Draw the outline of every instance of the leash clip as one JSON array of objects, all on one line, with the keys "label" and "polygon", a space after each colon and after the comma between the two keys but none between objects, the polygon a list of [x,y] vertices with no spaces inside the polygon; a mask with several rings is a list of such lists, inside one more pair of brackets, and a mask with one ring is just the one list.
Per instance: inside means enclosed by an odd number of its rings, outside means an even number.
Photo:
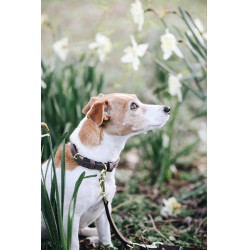
[{"label": "leash clip", "polygon": [[106,164],[102,162],[103,166],[104,164],[105,169],[102,170],[100,174],[99,183],[101,192],[100,193],[103,198],[107,204],[107,201],[105,187],[105,180],[107,169],[107,168]]}]

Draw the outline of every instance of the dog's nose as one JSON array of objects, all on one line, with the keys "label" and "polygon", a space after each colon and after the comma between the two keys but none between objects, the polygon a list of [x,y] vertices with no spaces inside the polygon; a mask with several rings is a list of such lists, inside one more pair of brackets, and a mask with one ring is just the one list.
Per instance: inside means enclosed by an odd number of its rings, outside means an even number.
[{"label": "dog's nose", "polygon": [[164,112],[169,114],[170,112],[170,107],[169,106],[165,106],[163,109]]}]

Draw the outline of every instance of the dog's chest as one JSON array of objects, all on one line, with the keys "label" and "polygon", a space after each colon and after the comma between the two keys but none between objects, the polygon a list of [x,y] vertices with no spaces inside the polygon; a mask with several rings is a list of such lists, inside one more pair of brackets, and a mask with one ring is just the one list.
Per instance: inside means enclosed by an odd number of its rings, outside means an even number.
[{"label": "dog's chest", "polygon": [[[85,190],[80,194],[79,199],[78,208],[80,211],[83,207],[83,209],[81,213],[81,227],[84,227],[89,225],[99,217],[104,210],[104,206],[101,194],[101,190],[99,184],[100,183],[95,181],[85,186]],[[107,178],[106,176],[105,185],[106,196],[109,202],[110,203],[111,203],[115,193],[116,189],[115,181],[113,177],[111,178]],[[86,203],[88,203],[87,207]]]}]

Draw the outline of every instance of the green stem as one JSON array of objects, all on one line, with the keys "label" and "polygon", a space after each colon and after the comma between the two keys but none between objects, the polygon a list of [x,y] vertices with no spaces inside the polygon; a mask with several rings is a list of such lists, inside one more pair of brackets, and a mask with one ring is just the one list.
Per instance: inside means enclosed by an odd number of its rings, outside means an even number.
[{"label": "green stem", "polygon": [[[149,55],[154,62],[164,70],[171,74],[175,76],[177,76],[177,74],[175,72],[165,65],[159,60],[155,57],[154,58],[153,54],[147,51],[147,55]],[[195,95],[200,99],[205,101],[206,97],[202,95],[200,95],[200,93],[196,91],[189,87],[185,81],[181,79],[180,78],[180,82]]]},{"label": "green stem", "polygon": [[60,236],[61,238],[62,248],[65,249],[67,248],[65,237],[63,229],[62,217],[61,212],[60,205],[60,201],[58,187],[56,172],[55,166],[54,157],[52,146],[52,143],[51,136],[48,137],[49,142],[49,146],[51,155],[52,163],[52,168],[55,179],[55,183],[56,199],[57,212],[58,216],[59,230]]},{"label": "green stem", "polygon": [[155,10],[151,8],[149,8],[143,11],[146,13],[147,12],[153,12],[158,19],[160,20],[163,25],[165,29],[168,28],[164,20],[161,18],[159,16]]}]

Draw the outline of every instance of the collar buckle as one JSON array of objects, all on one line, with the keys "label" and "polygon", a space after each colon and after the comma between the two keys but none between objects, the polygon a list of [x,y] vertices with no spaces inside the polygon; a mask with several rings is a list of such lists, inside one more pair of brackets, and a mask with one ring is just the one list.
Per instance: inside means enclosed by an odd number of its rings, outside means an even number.
[{"label": "collar buckle", "polygon": [[88,158],[84,156],[79,153],[77,153],[73,156],[75,163],[77,161],[77,157],[79,156],[83,159],[86,158]]}]

